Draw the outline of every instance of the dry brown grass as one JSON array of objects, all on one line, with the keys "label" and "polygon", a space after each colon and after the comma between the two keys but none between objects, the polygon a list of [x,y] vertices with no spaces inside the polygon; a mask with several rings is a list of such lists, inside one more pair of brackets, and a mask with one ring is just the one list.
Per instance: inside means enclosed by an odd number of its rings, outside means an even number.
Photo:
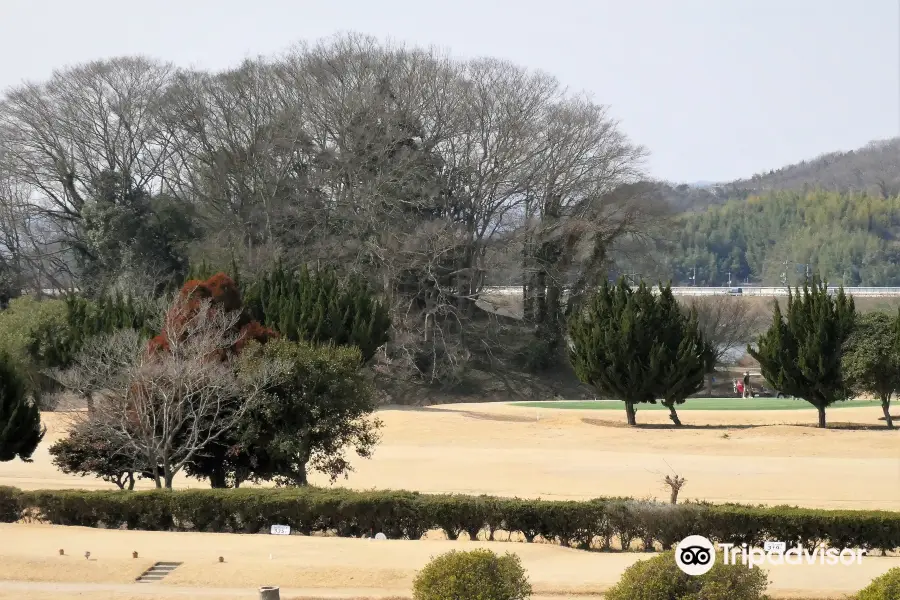
[{"label": "dry brown grass", "polygon": [[[482,305],[493,312],[516,318],[522,318],[522,301],[520,297],[500,295],[496,296],[485,296]],[[900,306],[900,297],[861,297],[854,297],[854,304],[859,312],[868,312],[879,310],[894,314]],[[747,303],[764,315],[771,315],[773,307],[773,302],[777,300],[782,309],[786,307],[787,297],[740,296],[740,299]],[[689,301],[692,296],[678,296],[679,301]]]},{"label": "dry brown grass", "polygon": [[[0,600],[22,600],[26,598],[30,600],[146,600],[150,598],[154,600],[182,600],[199,596],[197,590],[184,591],[180,593],[168,593],[156,586],[143,586],[143,588],[130,593],[116,592],[105,590],[71,591],[44,591],[28,590],[27,596],[20,590],[0,590]],[[253,600],[257,597],[248,590],[240,594],[234,593],[217,593],[212,589],[209,593],[203,593],[201,597],[205,600],[239,600],[243,598]],[[394,596],[379,596],[357,597],[347,596],[341,600],[410,600],[410,597]],[[335,600],[334,597],[300,596],[282,596],[282,600]]]},{"label": "dry brown grass", "polygon": [[[879,407],[829,410],[830,421],[853,423],[874,429],[814,429],[815,410],[756,412],[728,411],[684,411],[682,420],[695,428],[672,429],[665,412],[639,411],[640,428],[621,427],[625,415],[616,412],[539,409],[497,404],[476,404],[413,409],[392,407],[378,413],[384,422],[383,439],[371,460],[354,459],[355,471],[344,484],[357,489],[386,488],[512,496],[579,499],[602,496],[667,497],[662,478],[673,470],[688,480],[679,498],[823,507],[900,509],[900,479],[896,475],[898,433],[878,428]],[[3,581],[107,583],[112,589],[34,589],[27,597],[39,599],[102,598],[120,599],[146,597],[129,583],[155,561],[181,561],[185,564],[152,589],[173,597],[191,597],[180,589],[195,590],[197,597],[242,597],[256,586],[276,581],[285,596],[408,596],[413,575],[433,556],[454,548],[490,547],[496,551],[519,553],[539,595],[596,595],[618,580],[624,568],[647,555],[635,553],[585,553],[549,545],[446,541],[433,538],[417,542],[214,534],[113,531],[33,525],[0,525],[0,600],[14,594]],[[839,597],[859,589],[891,566],[900,565],[900,558],[870,558],[858,568],[774,568],[771,573],[773,598]],[[111,488],[100,480],[62,475],[50,464],[47,446],[66,431],[65,415],[43,415],[50,432],[31,463],[0,463],[0,483],[27,488]],[[207,483],[179,478],[176,487],[206,487]],[[132,549],[139,551],[141,559],[131,559]],[[84,550],[91,550],[91,561],[83,559]],[[58,557],[60,546],[71,556]],[[225,564],[217,564],[218,555],[226,556]]]},{"label": "dry brown grass", "polygon": [[[155,589],[145,590],[142,594],[119,593],[104,591],[63,592],[28,591],[27,600],[147,600],[148,596],[155,600],[185,600],[185,597],[195,593],[170,594],[162,593]],[[410,597],[392,596],[382,597],[348,597],[341,600],[410,600]],[[203,595],[204,600],[234,600],[241,597],[234,594],[228,594],[224,595],[212,593]],[[5,592],[0,589],[0,600],[23,600],[22,591],[13,591]],[[334,597],[297,596],[283,597],[283,600],[335,600]],[[532,600],[566,600],[580,598],[584,596],[534,596]],[[790,600],[848,600],[849,596],[842,596],[794,598]],[[254,597],[250,594],[242,596],[249,600]]]},{"label": "dry brown grass", "polygon": [[[520,557],[538,596],[598,596],[616,582],[627,567],[649,556],[643,553],[610,553],[586,552],[545,544],[432,540],[414,541],[391,540],[385,541],[319,537],[120,531],[44,525],[0,524],[0,590],[9,591],[5,582],[29,581],[43,582],[37,591],[50,591],[87,593],[93,589],[46,589],[55,582],[87,582],[109,584],[109,591],[123,594],[149,586],[165,594],[200,588],[234,597],[261,585],[278,584],[286,596],[408,596],[414,575],[433,557],[453,549],[488,548],[498,553],[513,552]],[[869,557],[860,565],[839,568],[817,565],[798,567],[780,566],[770,569],[771,595],[776,598],[831,596],[854,592],[893,566],[900,566],[900,558]],[[128,584],[154,561],[176,561],[184,563],[161,582],[133,588]],[[61,547],[74,556],[59,557],[56,550]],[[77,556],[90,549],[92,561]],[[131,559],[132,550],[138,550],[142,559]],[[219,555],[226,557],[224,564],[216,562]]]},{"label": "dry brown grass", "polygon": [[[132,583],[156,561],[148,560],[129,560],[106,557],[101,561],[93,557],[90,561],[81,556],[56,556],[51,559],[29,555],[18,555],[5,550],[0,555],[3,561],[0,565],[0,580],[43,582],[117,583]],[[82,555],[85,550],[79,550],[77,554]],[[92,554],[96,555],[96,549]]]},{"label": "dry brown grass", "polygon": [[[355,471],[339,484],[358,489],[379,488],[564,499],[581,499],[604,496],[669,497],[662,478],[673,471],[689,480],[679,498],[726,502],[796,505],[825,508],[876,508],[900,510],[900,480],[895,473],[900,432],[884,430],[879,407],[830,409],[831,423],[852,423],[823,431],[809,426],[816,422],[815,410],[777,411],[682,411],[683,429],[672,428],[665,411],[638,411],[639,428],[624,427],[624,414],[614,411],[537,409],[501,404],[442,405],[426,409],[394,408],[378,411],[385,426],[372,460],[354,459]],[[65,431],[67,416],[57,413],[44,414],[49,432],[30,463],[0,463],[0,483],[29,489],[52,488],[111,489],[111,485],[94,478],[64,475],[54,468],[46,448]],[[208,487],[206,482],[178,477],[176,487]],[[327,485],[327,479],[313,475],[312,482]],[[150,487],[145,480],[138,487]]]}]

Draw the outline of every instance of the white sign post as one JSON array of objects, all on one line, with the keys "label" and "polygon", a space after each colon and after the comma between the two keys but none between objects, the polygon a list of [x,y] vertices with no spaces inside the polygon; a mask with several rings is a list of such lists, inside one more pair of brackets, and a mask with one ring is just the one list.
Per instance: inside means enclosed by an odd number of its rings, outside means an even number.
[{"label": "white sign post", "polygon": [[270,534],[275,535],[290,535],[291,531],[290,526],[284,525],[271,525]]}]

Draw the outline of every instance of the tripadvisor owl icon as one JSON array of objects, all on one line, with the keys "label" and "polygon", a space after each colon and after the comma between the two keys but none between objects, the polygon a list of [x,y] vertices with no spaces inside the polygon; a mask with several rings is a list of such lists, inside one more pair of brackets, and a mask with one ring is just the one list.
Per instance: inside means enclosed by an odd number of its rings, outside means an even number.
[{"label": "tripadvisor owl icon", "polygon": [[714,566],[716,555],[713,544],[707,538],[697,535],[692,535],[683,539],[677,546],[675,550],[675,560],[677,565],[684,573],[694,576],[702,575],[708,572]]}]

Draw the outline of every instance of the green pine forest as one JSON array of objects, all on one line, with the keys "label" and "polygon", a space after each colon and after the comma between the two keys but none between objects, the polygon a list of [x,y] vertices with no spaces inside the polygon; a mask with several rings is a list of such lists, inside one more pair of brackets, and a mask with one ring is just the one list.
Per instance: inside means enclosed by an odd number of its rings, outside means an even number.
[{"label": "green pine forest", "polygon": [[900,196],[887,197],[869,192],[809,191],[780,190],[729,201],[721,205],[708,207],[705,211],[684,213],[677,218],[677,225],[660,254],[661,275],[679,285],[718,286],[728,285],[730,275],[732,286],[752,284],[770,286],[802,284],[806,274],[818,273],[831,284],[849,286],[900,286],[900,244]]}]

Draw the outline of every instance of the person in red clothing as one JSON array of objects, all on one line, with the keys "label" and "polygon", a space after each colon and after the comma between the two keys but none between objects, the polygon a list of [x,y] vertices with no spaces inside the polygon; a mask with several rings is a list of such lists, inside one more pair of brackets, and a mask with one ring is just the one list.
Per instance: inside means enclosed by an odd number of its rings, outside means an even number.
[{"label": "person in red clothing", "polygon": [[744,396],[744,386],[742,381],[738,380],[735,385],[736,392],[743,398]]}]

